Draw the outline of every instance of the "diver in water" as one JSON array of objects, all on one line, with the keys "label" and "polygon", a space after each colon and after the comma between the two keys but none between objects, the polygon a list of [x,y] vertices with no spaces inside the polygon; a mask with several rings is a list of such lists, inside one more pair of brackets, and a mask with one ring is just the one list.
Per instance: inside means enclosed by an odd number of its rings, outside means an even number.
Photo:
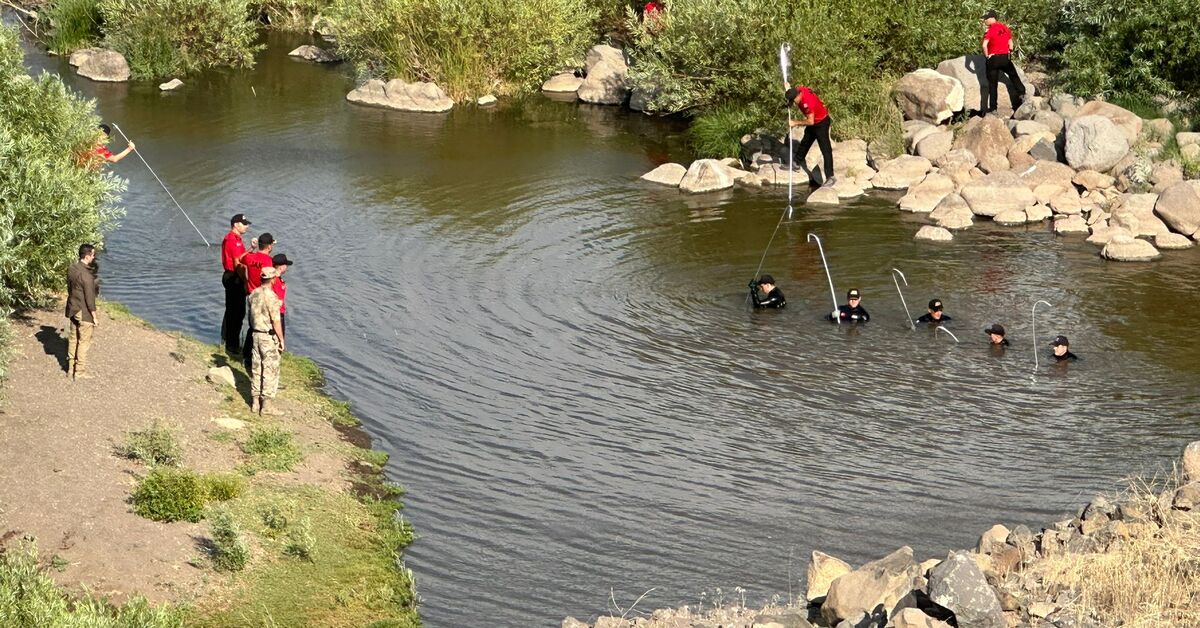
[{"label": "diver in water", "polygon": [[[768,274],[764,274],[757,280],[752,280],[749,285],[751,297],[755,308],[782,308],[786,306],[786,301],[784,295],[780,289],[776,287],[774,278]],[[760,297],[760,292],[765,296]]]},{"label": "diver in water", "polygon": [[952,317],[943,313],[943,303],[938,299],[932,299],[928,305],[928,313],[918,318],[916,322],[922,324],[939,325],[945,322],[951,321]]},{"label": "diver in water", "polygon": [[867,311],[860,305],[861,301],[860,291],[856,288],[848,291],[847,296],[848,304],[839,306],[838,309],[830,314],[827,319],[831,321],[864,322],[868,322],[870,317]]},{"label": "diver in water", "polygon": [[1066,336],[1059,335],[1049,344],[1053,349],[1055,361],[1060,363],[1077,361],[1079,358],[1069,350],[1069,342]]}]

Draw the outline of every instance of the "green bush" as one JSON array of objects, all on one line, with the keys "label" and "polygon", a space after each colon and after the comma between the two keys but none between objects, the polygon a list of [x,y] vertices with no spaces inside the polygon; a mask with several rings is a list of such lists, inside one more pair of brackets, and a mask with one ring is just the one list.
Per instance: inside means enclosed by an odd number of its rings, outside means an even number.
[{"label": "green bush", "polygon": [[243,538],[240,530],[230,513],[222,510],[214,513],[210,522],[210,533],[212,538],[211,557],[214,568],[219,571],[242,571],[249,560],[249,547]]},{"label": "green bush", "polygon": [[251,19],[249,4],[244,0],[100,0],[100,9],[105,23],[106,45],[124,53],[134,78],[147,79],[184,75],[214,67],[249,67],[253,65],[255,52],[262,47],[255,44],[258,23]]},{"label": "green bush", "polygon": [[239,497],[244,491],[245,483],[242,477],[234,474],[218,473],[220,474],[209,474],[204,476],[205,487],[207,492],[207,500],[224,502]]},{"label": "green bush", "polygon": [[489,93],[506,94],[533,89],[555,71],[579,63],[591,41],[591,30],[598,13],[583,0],[336,0],[332,12],[338,31],[340,52],[358,63],[368,75],[435,82],[456,100]]},{"label": "green bush", "polygon": [[280,506],[276,504],[272,504],[260,514],[264,525],[267,529],[268,536],[275,537],[281,532],[287,529],[289,522],[286,514]]},{"label": "green bush", "polygon": [[156,419],[147,429],[130,432],[127,436],[126,443],[117,449],[122,456],[151,465],[161,464],[171,466],[175,466],[179,463],[182,456],[181,448],[174,435],[170,430],[160,426]]},{"label": "green bush", "polygon": [[331,4],[333,0],[258,0],[252,4],[261,20],[273,28],[281,30],[294,31],[308,31],[316,20]]},{"label": "green bush", "polygon": [[67,266],[74,262],[80,242],[99,243],[121,213],[116,204],[124,182],[97,165],[92,153],[99,136],[93,102],[68,91],[59,78],[48,72],[33,80],[26,73],[16,31],[0,26],[0,316],[11,306],[35,305],[46,301],[52,292],[64,289]]},{"label": "green bush", "polygon": [[316,548],[316,539],[312,532],[312,524],[310,519],[302,518],[288,532],[288,539],[284,549],[285,555],[293,556],[310,562],[314,559]]},{"label": "green bush", "polygon": [[281,428],[253,428],[246,442],[242,444],[243,451],[253,457],[252,468],[274,471],[289,471],[304,458],[302,452],[294,441],[291,433]]},{"label": "green bush", "polygon": [[45,16],[49,21],[51,30],[48,42],[50,48],[60,54],[68,54],[78,49],[87,47],[99,41],[101,37],[101,14],[99,8],[99,0],[54,0],[44,7]]},{"label": "green bush", "polygon": [[86,592],[79,598],[70,596],[39,568],[36,545],[23,544],[0,553],[0,627],[27,627],[150,628],[182,628],[185,624],[186,614],[184,610],[170,605],[152,606],[143,598],[135,596],[123,606],[115,606]]},{"label": "green bush", "polygon": [[150,473],[139,482],[132,495],[134,510],[138,515],[152,520],[164,522],[183,521],[197,522],[203,518],[205,505],[209,497],[207,484],[205,478],[190,470],[158,466],[152,469]]}]

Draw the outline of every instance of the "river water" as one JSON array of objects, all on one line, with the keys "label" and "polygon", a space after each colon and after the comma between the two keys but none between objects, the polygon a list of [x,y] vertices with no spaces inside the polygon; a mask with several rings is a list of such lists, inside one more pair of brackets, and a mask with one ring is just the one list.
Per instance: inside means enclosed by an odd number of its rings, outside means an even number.
[{"label": "river water", "polygon": [[[1106,263],[1081,238],[981,224],[945,244],[915,243],[918,220],[894,210],[894,196],[798,213],[782,226],[764,265],[789,297],[786,311],[751,312],[744,289],[785,203],[780,189],[689,197],[636,179],[659,162],[689,159],[680,125],[618,110],[533,98],[487,110],[464,106],[447,115],[407,114],[351,106],[343,98],[355,82],[350,67],[310,65],[284,56],[297,39],[275,36],[254,70],[211,72],[166,95],[150,84],[102,85],[77,78],[58,60],[31,53],[30,68],[58,72],[125,130],[210,240],[218,243],[235,211],[252,217],[252,234],[270,230],[296,264],[289,276],[289,349],[314,357],[326,369],[332,394],[350,400],[379,447],[392,454],[389,475],[409,488],[406,512],[421,535],[409,552],[430,626],[550,626],[566,615],[590,618],[649,593],[638,609],[732,598],[740,586],[751,603],[793,591],[813,548],[861,562],[910,543],[922,559],[971,544],[992,523],[1043,525],[1131,475],[1161,470],[1196,433],[1200,342],[1195,331],[1200,251],[1174,252],[1153,264]],[[127,215],[101,257],[104,293],[157,325],[216,342],[222,310],[218,248],[206,248],[141,163],[131,156],[113,169],[128,180]],[[838,294],[859,286],[874,320],[866,327],[841,327],[819,320],[832,308],[828,285],[809,232],[823,237]],[[904,270],[914,317],[932,296],[944,300],[960,344],[924,329],[910,332],[889,269]],[[1049,338],[1064,333],[1082,360],[1065,370],[1046,365]],[[1003,358],[990,355],[982,329],[995,321],[1006,325],[1014,344]],[[1029,307],[1040,298],[1054,305],[1039,311],[1036,372]]]}]

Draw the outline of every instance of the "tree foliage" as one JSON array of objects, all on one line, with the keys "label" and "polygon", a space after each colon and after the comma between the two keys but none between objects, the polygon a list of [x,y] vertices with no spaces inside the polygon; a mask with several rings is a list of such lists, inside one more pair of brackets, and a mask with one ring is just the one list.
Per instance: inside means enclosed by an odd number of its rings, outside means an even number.
[{"label": "tree foliage", "polygon": [[254,54],[262,47],[255,44],[257,36],[257,22],[251,19],[250,5],[244,0],[100,0],[99,4],[104,23],[105,45],[124,53],[134,77],[141,79],[163,78],[191,73],[213,67],[251,67],[254,62]]}]

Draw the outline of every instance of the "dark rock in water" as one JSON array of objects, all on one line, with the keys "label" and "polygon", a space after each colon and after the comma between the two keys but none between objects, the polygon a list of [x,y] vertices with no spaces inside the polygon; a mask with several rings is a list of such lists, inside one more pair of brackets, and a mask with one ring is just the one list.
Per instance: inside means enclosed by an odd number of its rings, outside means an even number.
[{"label": "dark rock in water", "polygon": [[1008,628],[999,600],[972,557],[964,552],[953,552],[942,563],[930,570],[929,585],[929,596],[932,601],[954,612],[958,628]]}]

